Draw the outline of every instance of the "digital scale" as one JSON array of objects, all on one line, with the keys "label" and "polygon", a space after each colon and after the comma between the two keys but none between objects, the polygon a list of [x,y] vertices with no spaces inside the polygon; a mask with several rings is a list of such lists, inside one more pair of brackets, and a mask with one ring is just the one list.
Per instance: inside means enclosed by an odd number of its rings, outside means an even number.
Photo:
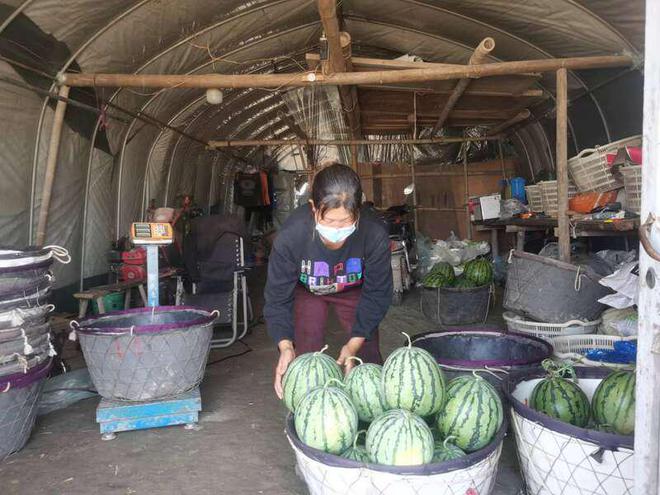
[{"label": "digital scale", "polygon": [[[201,411],[201,399],[199,387],[173,398],[142,402],[115,401],[102,398],[96,412],[96,419],[99,424],[103,440],[113,440],[118,432],[137,430],[176,425],[185,425],[186,429],[197,429],[199,411]],[[158,251],[160,246],[172,244],[173,240],[173,233],[172,226],[168,223],[154,223],[139,222],[131,224],[130,237],[133,244],[137,246],[143,246],[147,253],[147,267],[148,307],[155,307],[159,305],[159,280]]]}]

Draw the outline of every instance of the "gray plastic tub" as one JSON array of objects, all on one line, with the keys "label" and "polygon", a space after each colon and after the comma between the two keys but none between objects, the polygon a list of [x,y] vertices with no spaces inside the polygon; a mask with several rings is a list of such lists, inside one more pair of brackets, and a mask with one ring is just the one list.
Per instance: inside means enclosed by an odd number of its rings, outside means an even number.
[{"label": "gray plastic tub", "polygon": [[106,314],[82,320],[76,329],[92,380],[101,396],[110,400],[145,401],[161,399],[179,395],[197,386],[203,379],[215,317],[208,311],[186,306],[164,306],[155,308],[140,308]]},{"label": "gray plastic tub", "polygon": [[38,402],[44,383],[52,365],[51,359],[41,365],[30,370],[26,373],[21,372],[0,378],[0,461],[9,455],[22,449],[29,439],[36,418]]},{"label": "gray plastic tub", "polygon": [[485,322],[488,315],[492,290],[491,284],[474,288],[422,288],[420,302],[421,312],[428,318],[441,325],[466,325]]},{"label": "gray plastic tub", "polygon": [[537,321],[549,323],[562,323],[572,320],[592,321],[598,319],[600,315],[607,307],[597,301],[612,291],[598,283],[601,277],[588,267],[578,266],[553,259],[519,251],[514,251],[511,256],[511,264],[509,265],[504,300],[504,308]]},{"label": "gray plastic tub", "polygon": [[537,369],[543,360],[551,357],[553,349],[547,341],[528,335],[516,333],[508,333],[496,327],[476,326],[464,328],[452,328],[436,332],[431,332],[415,335],[412,340],[413,345],[426,350],[435,358],[448,380],[475,371],[492,384],[501,392],[502,379],[512,372],[532,371]]}]

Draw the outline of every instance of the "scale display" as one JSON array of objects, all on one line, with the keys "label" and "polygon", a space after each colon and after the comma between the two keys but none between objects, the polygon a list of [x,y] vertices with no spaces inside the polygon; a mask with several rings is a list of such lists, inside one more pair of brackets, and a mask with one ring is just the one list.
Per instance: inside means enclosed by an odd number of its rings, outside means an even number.
[{"label": "scale display", "polygon": [[157,223],[137,222],[132,224],[131,229],[131,239],[134,245],[162,245],[171,244],[173,241],[173,233],[171,225],[168,223]]}]

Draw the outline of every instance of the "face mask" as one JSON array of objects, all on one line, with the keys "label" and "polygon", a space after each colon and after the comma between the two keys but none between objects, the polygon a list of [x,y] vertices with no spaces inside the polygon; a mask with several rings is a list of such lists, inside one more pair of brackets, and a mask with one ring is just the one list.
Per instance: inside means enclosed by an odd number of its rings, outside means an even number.
[{"label": "face mask", "polygon": [[317,222],[316,227],[317,231],[323,238],[332,243],[337,243],[341,242],[350,236],[356,229],[356,224],[352,224],[351,226],[340,228],[336,228],[322,225]]}]

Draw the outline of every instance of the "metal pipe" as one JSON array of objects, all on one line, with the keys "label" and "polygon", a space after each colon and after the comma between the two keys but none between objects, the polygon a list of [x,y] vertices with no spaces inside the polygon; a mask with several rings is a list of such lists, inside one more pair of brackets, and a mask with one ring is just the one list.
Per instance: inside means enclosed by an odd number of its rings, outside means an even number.
[{"label": "metal pipe", "polygon": [[472,142],[481,142],[499,139],[498,135],[469,138],[453,137],[422,138],[424,139],[380,139],[376,140],[364,139],[310,139],[306,140],[296,139],[247,140],[213,140],[208,142],[208,147],[212,149],[220,148],[241,147],[245,147],[299,145],[342,145],[346,146],[355,145],[376,145],[431,144],[442,144]]}]

